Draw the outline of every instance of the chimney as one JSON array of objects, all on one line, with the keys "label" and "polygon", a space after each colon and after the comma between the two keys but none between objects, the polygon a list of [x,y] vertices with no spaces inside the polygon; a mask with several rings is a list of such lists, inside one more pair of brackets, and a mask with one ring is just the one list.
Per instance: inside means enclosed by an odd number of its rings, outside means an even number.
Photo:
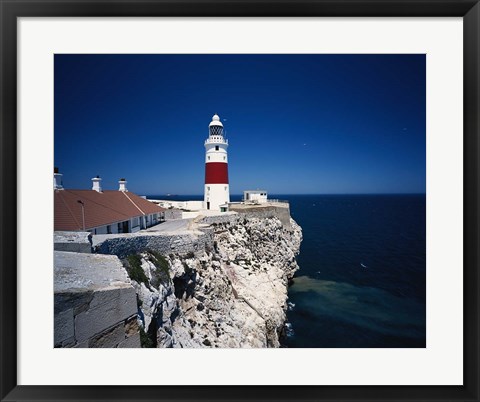
[{"label": "chimney", "polygon": [[98,174],[95,178],[92,178],[92,190],[94,190],[98,192],[102,192],[101,184],[101,180],[102,180]]},{"label": "chimney", "polygon": [[63,176],[59,171],[58,167],[54,167],[54,179],[53,183],[54,187],[54,190],[63,190],[63,182],[62,178]]},{"label": "chimney", "polygon": [[118,183],[119,183],[119,191],[125,192],[129,192],[128,191],[126,186],[127,182],[125,179],[125,178],[121,178]]}]

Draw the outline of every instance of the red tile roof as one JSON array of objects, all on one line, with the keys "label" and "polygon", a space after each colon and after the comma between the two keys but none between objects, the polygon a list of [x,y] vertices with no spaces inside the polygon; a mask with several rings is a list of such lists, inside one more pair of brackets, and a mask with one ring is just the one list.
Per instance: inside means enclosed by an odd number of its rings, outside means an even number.
[{"label": "red tile roof", "polygon": [[85,217],[85,228],[88,229],[111,224],[128,220],[132,218],[161,212],[166,210],[153,203],[130,192],[107,190],[100,193],[93,190],[54,190],[54,230],[77,231],[83,229],[82,212],[82,206],[78,203],[78,199],[84,203]]}]

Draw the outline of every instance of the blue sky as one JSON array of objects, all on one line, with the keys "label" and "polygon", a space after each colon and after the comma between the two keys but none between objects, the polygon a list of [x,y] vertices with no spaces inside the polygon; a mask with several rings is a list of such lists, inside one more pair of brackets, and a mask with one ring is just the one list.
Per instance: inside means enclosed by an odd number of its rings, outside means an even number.
[{"label": "blue sky", "polygon": [[126,177],[129,190],[141,194],[202,194],[204,178],[204,141],[208,135],[208,125],[214,113],[218,113],[223,121],[229,141],[229,169],[231,193],[237,194],[245,189],[262,188],[273,194],[425,193],[426,134],[425,55],[55,55],[54,89],[55,123],[55,164],[63,174],[65,188],[91,188],[91,177],[101,175],[104,189],[117,189],[118,178]]}]

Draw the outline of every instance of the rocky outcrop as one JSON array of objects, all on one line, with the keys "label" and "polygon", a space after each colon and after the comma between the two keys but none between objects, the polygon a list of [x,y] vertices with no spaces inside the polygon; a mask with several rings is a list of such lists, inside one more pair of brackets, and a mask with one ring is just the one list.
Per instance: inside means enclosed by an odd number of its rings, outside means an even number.
[{"label": "rocky outcrop", "polygon": [[145,331],[143,346],[170,347],[218,347],[222,348],[255,347],[280,347],[279,339],[285,324],[288,282],[298,268],[295,258],[302,239],[301,229],[292,218],[287,225],[275,216],[265,217],[241,216],[212,223],[208,231],[212,241],[202,249],[196,248],[194,253],[176,253],[174,249],[165,255],[152,247],[122,258],[137,294],[141,324]]}]

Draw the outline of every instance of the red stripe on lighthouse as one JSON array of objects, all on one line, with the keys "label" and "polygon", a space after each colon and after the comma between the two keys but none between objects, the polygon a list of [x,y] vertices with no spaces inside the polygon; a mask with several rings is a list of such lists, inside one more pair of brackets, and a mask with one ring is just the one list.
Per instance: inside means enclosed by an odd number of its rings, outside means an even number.
[{"label": "red stripe on lighthouse", "polygon": [[205,184],[228,184],[228,164],[221,162],[210,162],[206,164],[205,177]]}]

